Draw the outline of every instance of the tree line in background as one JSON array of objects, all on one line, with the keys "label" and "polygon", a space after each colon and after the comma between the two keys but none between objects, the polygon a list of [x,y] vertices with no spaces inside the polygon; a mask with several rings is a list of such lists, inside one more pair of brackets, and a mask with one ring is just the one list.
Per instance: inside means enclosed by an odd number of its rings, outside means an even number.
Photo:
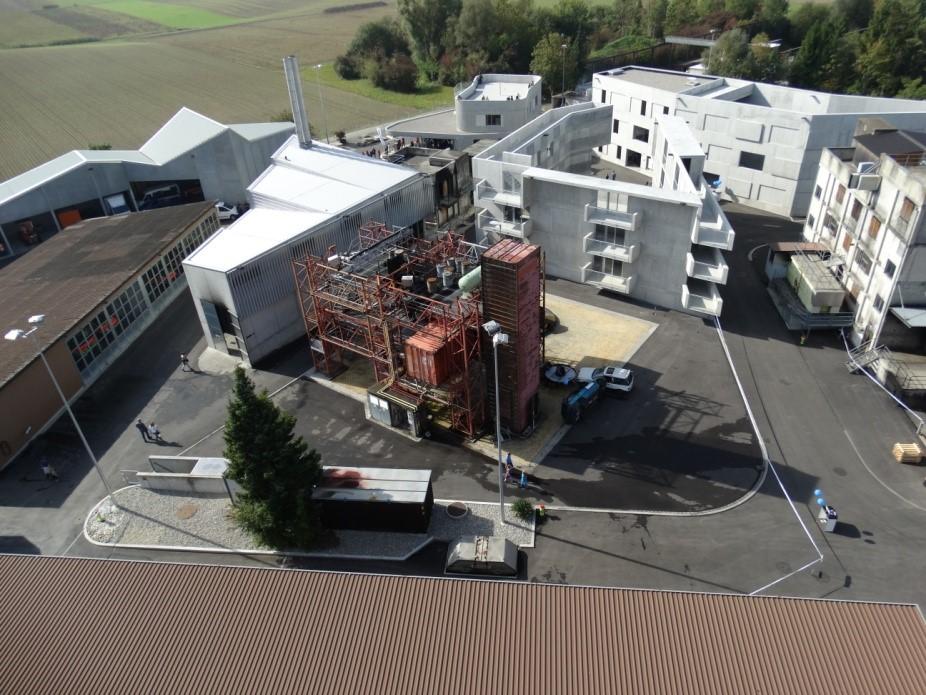
[{"label": "tree line in background", "polygon": [[547,94],[577,82],[589,58],[647,46],[667,34],[703,36],[715,30],[721,32],[718,42],[704,56],[708,73],[771,82],[786,80],[795,86],[869,95],[926,98],[926,0],[836,0],[831,5],[804,3],[789,9],[788,0],[616,0],[608,5],[589,5],[583,0],[561,0],[552,7],[535,7],[531,0],[398,0],[399,18],[362,24],[345,54],[337,58],[334,69],[345,79],[367,78],[382,88],[411,92],[421,83],[457,84],[481,73],[534,73],[542,76]]}]

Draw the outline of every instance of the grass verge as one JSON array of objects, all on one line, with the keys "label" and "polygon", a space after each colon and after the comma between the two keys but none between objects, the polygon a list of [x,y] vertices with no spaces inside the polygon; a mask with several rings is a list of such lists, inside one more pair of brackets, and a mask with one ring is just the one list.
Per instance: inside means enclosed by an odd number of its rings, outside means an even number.
[{"label": "grass verge", "polygon": [[[419,87],[417,92],[408,94],[379,88],[366,79],[344,80],[335,71],[333,65],[329,63],[322,66],[318,71],[317,79],[325,86],[351,93],[381,102],[409,108],[425,110],[436,109],[442,106],[452,109],[453,103],[453,88],[440,85],[427,85]],[[316,70],[312,67],[305,67],[302,72],[305,82],[304,89],[309,89],[311,84],[316,81]]]}]

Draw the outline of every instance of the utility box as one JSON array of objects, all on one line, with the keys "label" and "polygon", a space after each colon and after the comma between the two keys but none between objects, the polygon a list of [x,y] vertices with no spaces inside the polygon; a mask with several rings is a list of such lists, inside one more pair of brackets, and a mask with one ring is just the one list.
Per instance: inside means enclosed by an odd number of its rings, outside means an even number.
[{"label": "utility box", "polygon": [[823,531],[829,533],[835,532],[834,531],[838,521],[838,515],[836,511],[832,506],[827,505],[820,508],[818,514],[818,520]]}]

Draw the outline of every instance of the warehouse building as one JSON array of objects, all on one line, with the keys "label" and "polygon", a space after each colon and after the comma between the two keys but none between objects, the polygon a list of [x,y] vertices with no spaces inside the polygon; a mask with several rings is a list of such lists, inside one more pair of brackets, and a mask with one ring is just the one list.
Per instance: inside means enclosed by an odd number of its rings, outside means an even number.
[{"label": "warehouse building", "polygon": [[435,212],[435,195],[433,179],[415,170],[312,140],[307,136],[292,136],[272,157],[272,164],[247,188],[251,209],[183,261],[196,307],[208,345],[252,364],[306,334],[294,284],[292,261],[311,255],[326,257],[331,246],[344,253],[352,248],[362,224],[375,219],[393,227],[423,228],[423,221]]},{"label": "warehouse building", "polygon": [[219,223],[211,201],[78,222],[0,272],[0,332],[29,328],[28,317],[45,314],[44,323],[29,337],[0,343],[0,468],[4,467],[36,436],[53,423],[64,407],[38,354],[41,350],[67,398],[73,400],[97,379],[186,287],[182,259],[218,229]]},{"label": "warehouse building", "polygon": [[582,103],[550,110],[473,158],[477,231],[491,242],[503,237],[526,240],[544,247],[547,274],[591,285],[665,307],[719,317],[723,303],[718,287],[726,283],[728,267],[721,251],[732,249],[735,234],[702,176],[705,156],[682,119],[661,116],[652,137],[658,142],[654,179],[650,185],[619,180],[623,170],[601,160],[596,151],[610,141],[613,107]]},{"label": "warehouse building", "polygon": [[604,159],[651,174],[657,154],[654,135],[658,115],[675,115],[685,120],[705,154],[704,176],[730,200],[785,216],[804,217],[807,213],[823,148],[850,147],[858,118],[877,115],[890,118],[897,128],[926,130],[926,105],[924,101],[831,94],[731,78],[711,77],[645,67],[631,66],[594,74],[592,101],[614,107],[610,141],[599,150]]},{"label": "warehouse building", "polygon": [[265,123],[224,125],[184,107],[179,111],[138,150],[74,150],[0,184],[0,266],[32,249],[64,228],[81,220],[126,212],[211,199],[235,203],[245,201],[247,185],[267,166],[270,156],[293,131],[292,123]]}]

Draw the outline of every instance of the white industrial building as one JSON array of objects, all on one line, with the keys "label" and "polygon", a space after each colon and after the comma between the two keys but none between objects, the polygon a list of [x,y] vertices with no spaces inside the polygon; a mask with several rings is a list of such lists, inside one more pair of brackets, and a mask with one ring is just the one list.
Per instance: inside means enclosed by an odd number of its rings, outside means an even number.
[{"label": "white industrial building", "polygon": [[610,141],[613,108],[587,103],[550,110],[472,159],[478,231],[492,240],[506,235],[544,246],[548,274],[600,287],[661,306],[718,316],[723,303],[717,286],[726,283],[728,268],[721,251],[732,249],[735,234],[701,175],[705,157],[683,121],[672,117],[659,117],[653,137],[657,147],[652,184],[621,182],[619,168],[603,165],[595,151]]},{"label": "white industrial building", "polygon": [[541,77],[534,75],[484,74],[476,76],[469,85],[459,84],[454,91],[454,108],[411,117],[390,124],[385,128],[388,134],[395,137],[416,138],[429,142],[439,142],[441,146],[461,150],[481,139],[497,140],[519,128],[541,113]]},{"label": "white industrial building", "polygon": [[141,209],[145,194],[155,189],[166,193],[153,208],[168,202],[173,204],[214,199],[235,203],[244,201],[248,184],[267,166],[270,156],[294,132],[292,123],[262,123],[226,125],[183,107],[138,150],[74,150],[8,180],[0,183],[0,264],[21,255],[64,228],[81,220]]},{"label": "white industrial building", "polygon": [[308,141],[306,147],[295,134],[272,157],[272,164],[247,188],[251,209],[184,260],[189,285],[208,345],[252,364],[306,334],[296,294],[292,262],[311,254],[324,257],[331,245],[346,253],[355,241],[361,224],[374,219],[398,227],[417,226],[434,211],[433,183],[427,176],[408,168],[315,141]]},{"label": "white industrial building", "polygon": [[651,174],[656,156],[653,133],[658,115],[675,115],[685,119],[705,154],[704,177],[712,184],[720,180],[719,190],[730,200],[785,216],[803,217],[807,214],[821,153],[826,148],[850,146],[859,117],[879,115],[889,118],[896,127],[917,130],[926,130],[926,102],[921,101],[831,94],[737,79],[695,75],[661,69],[632,66],[594,74],[592,89],[592,102],[614,106],[610,141],[602,146],[599,153],[607,160]]},{"label": "white industrial building", "polygon": [[824,149],[804,230],[806,240],[823,244],[834,254],[828,265],[840,279],[850,298],[855,316],[850,338],[856,346],[876,348],[883,345],[898,351],[923,354],[926,350],[926,225],[922,211],[926,202],[926,132],[907,132],[875,119],[863,122],[852,148]]}]

